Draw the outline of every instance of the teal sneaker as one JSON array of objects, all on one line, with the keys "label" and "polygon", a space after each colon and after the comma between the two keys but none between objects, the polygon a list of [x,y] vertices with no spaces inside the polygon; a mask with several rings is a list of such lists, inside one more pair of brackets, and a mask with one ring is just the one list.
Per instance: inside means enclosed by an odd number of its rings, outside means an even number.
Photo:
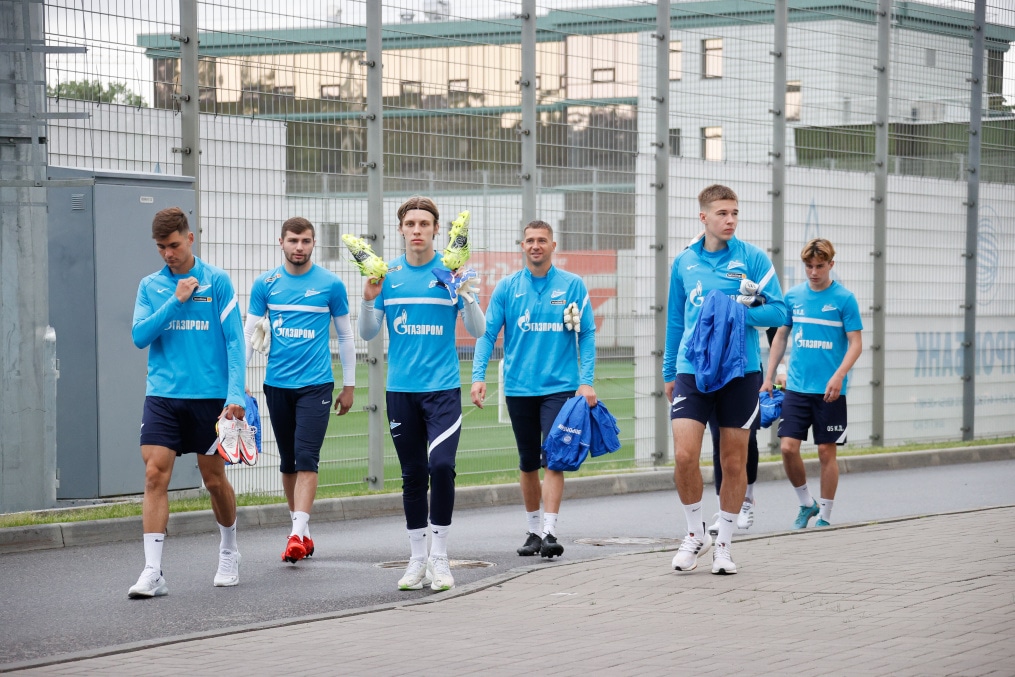
[{"label": "teal sneaker", "polygon": [[814,527],[826,527],[830,526],[830,522],[823,520],[825,519],[818,518],[818,519],[815,523]]},{"label": "teal sneaker", "polygon": [[801,507],[793,526],[793,529],[803,529],[807,527],[810,520],[811,519],[819,514],[820,510],[818,505],[815,501],[810,507]]}]

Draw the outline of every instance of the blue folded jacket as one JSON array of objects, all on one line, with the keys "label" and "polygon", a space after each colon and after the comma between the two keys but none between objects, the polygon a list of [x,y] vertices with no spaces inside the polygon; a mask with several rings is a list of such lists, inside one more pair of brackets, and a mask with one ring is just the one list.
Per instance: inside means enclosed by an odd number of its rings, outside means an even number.
[{"label": "blue folded jacket", "polygon": [[760,425],[763,428],[768,428],[781,417],[781,408],[784,398],[784,392],[780,389],[773,389],[771,393],[764,391],[760,392],[759,396],[760,416],[761,416]]},{"label": "blue folded jacket", "polygon": [[718,290],[712,290],[706,295],[698,319],[685,350],[685,355],[695,370],[695,379],[698,390],[704,393],[714,392],[733,379],[744,375],[747,361],[745,328],[746,308]]},{"label": "blue folded jacket", "polygon": [[543,447],[546,454],[547,468],[556,471],[576,471],[588,455],[591,438],[589,408],[583,396],[575,396],[566,401],[555,420],[551,431],[544,442]]}]

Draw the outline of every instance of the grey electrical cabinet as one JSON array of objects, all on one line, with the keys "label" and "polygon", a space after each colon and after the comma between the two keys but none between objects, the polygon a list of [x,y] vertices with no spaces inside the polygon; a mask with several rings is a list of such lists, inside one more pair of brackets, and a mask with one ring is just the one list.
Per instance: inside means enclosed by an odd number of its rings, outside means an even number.
[{"label": "grey electrical cabinet", "polygon": [[[151,223],[156,211],[176,205],[189,215],[194,232],[195,191],[193,178],[153,174],[49,167],[50,179],[77,179],[83,185],[48,189],[50,323],[56,330],[56,349],[60,374],[57,389],[57,461],[59,481],[58,499],[107,497],[143,493],[146,473],[140,455],[139,432],[146,386],[147,351],[135,348],[131,336],[133,312],[139,280],[165,266],[151,236]],[[185,455],[176,462],[170,489],[198,488],[202,483],[194,455]]]}]

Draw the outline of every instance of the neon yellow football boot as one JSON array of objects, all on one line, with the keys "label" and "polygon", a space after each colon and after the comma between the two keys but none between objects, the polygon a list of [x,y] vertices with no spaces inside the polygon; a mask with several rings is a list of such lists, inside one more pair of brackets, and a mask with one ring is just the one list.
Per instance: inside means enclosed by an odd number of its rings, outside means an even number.
[{"label": "neon yellow football boot", "polygon": [[452,222],[449,234],[449,243],[443,252],[442,263],[449,269],[454,271],[464,266],[471,256],[468,236],[470,220],[470,212],[466,210],[461,212]]},{"label": "neon yellow football boot", "polygon": [[342,234],[342,240],[353,257],[353,262],[359,269],[362,275],[372,278],[379,279],[383,278],[388,271],[387,263],[374,253],[371,247],[364,239],[348,234]]}]

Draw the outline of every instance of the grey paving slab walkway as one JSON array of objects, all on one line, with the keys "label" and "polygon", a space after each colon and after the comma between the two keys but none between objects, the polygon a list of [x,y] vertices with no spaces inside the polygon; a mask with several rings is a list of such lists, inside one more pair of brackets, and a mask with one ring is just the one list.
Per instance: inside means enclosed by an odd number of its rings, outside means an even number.
[{"label": "grey paving slab walkway", "polygon": [[519,575],[518,571],[421,603],[269,628],[251,629],[31,669],[18,674],[59,675],[274,675],[304,673],[356,675],[511,675],[541,673],[566,676],[619,675],[1014,675],[1015,666],[1015,506],[735,540],[732,552],[741,572],[734,576],[711,576],[709,554],[694,572],[677,573],[669,566],[673,551],[650,552],[542,567]]}]

